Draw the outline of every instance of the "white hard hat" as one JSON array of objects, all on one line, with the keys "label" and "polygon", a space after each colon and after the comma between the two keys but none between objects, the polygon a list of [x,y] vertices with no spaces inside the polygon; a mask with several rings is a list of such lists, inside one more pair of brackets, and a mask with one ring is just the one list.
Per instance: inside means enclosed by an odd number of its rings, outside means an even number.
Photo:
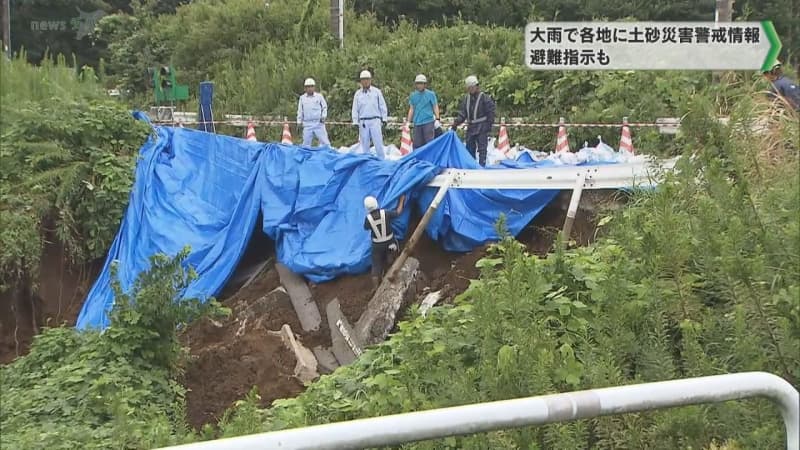
[{"label": "white hard hat", "polygon": [[770,72],[775,69],[778,68],[782,67],[782,65],[780,61],[779,60],[775,60],[774,64],[768,69],[767,70],[763,70],[762,73],[765,73]]},{"label": "white hard hat", "polygon": [[465,83],[466,87],[471,87],[476,86],[479,84],[477,76],[471,75],[467,77],[466,76]]},{"label": "white hard hat", "polygon": [[307,78],[304,83],[304,86],[315,86],[315,80],[312,78]]},{"label": "white hard hat", "polygon": [[415,83],[423,83],[427,84],[427,80],[426,76],[422,74],[418,74],[415,79]]},{"label": "white hard hat", "polygon": [[376,198],[371,196],[367,196],[364,200],[364,206],[369,212],[373,211],[378,208],[378,203]]},{"label": "white hard hat", "polygon": [[367,70],[361,70],[359,78],[362,79],[370,79],[372,78],[371,73]]}]

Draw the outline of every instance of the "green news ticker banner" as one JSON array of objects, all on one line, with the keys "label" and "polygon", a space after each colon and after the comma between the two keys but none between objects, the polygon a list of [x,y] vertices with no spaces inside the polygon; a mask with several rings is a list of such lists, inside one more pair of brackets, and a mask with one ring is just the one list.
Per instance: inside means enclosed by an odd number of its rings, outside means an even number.
[{"label": "green news ticker banner", "polygon": [[525,29],[525,64],[533,70],[768,70],[775,62],[782,46],[771,21],[756,22],[530,22]]}]

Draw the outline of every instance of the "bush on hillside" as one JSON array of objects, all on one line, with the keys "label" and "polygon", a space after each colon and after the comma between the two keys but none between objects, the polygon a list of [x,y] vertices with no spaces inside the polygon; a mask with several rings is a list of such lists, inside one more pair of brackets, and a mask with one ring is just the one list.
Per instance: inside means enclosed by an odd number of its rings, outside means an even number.
[{"label": "bush on hillside", "polygon": [[149,128],[146,124],[135,121],[128,110],[117,102],[104,98],[91,69],[86,69],[79,75],[61,59],[56,62],[47,62],[39,67],[30,66],[22,57],[0,63],[0,76],[3,80],[0,101],[4,115],[0,128],[0,249],[0,292],[16,284],[26,284],[36,279],[40,255],[49,230],[64,244],[72,262],[86,262],[103,256],[114,237],[132,186],[136,152],[146,138]]},{"label": "bush on hillside", "polygon": [[176,300],[196,275],[193,270],[182,268],[189,250],[184,250],[173,259],[160,254],[151,258],[151,268],[139,276],[130,292],[122,292],[114,270],[115,306],[110,315],[111,326],[102,333],[95,330],[79,331],[72,328],[52,328],[35,337],[30,353],[7,366],[0,367],[3,389],[3,407],[0,411],[0,448],[92,449],[123,448],[147,448],[173,444],[188,438],[184,415],[185,388],[176,381],[181,372],[181,363],[184,355],[175,335],[179,327],[203,315],[217,315],[227,313],[213,299],[204,304],[197,299]]}]

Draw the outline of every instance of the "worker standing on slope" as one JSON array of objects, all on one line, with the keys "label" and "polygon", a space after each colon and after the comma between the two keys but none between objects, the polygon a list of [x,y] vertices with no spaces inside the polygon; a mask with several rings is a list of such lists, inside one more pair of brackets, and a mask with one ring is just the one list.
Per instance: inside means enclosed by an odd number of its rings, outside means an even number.
[{"label": "worker standing on slope", "polygon": [[772,95],[781,97],[786,100],[793,109],[800,111],[800,88],[797,83],[785,76],[782,71],[781,62],[777,61],[770,70],[761,72],[771,84]]},{"label": "worker standing on slope", "polygon": [[404,206],[405,196],[400,197],[397,209],[393,211],[383,209],[379,209],[378,203],[375,197],[369,196],[364,199],[364,205],[367,212],[363,228],[370,231],[372,244],[371,257],[372,264],[371,271],[371,275],[373,287],[377,288],[388,264],[390,254],[398,251],[399,245],[393,233],[391,226],[392,220],[401,214]]},{"label": "worker standing on slope", "polygon": [[304,83],[305,94],[300,96],[298,103],[297,122],[298,126],[303,128],[303,146],[311,146],[313,137],[316,136],[320,146],[329,146],[330,144],[327,132],[325,126],[325,121],[327,117],[327,104],[324,98],[321,94],[315,92],[315,80],[311,78],[307,78]]},{"label": "worker standing on slope", "polygon": [[487,154],[488,136],[495,118],[495,102],[486,94],[481,92],[477,76],[471,75],[465,79],[465,86],[467,93],[460,103],[458,115],[452,126],[453,131],[462,123],[467,122],[467,135],[466,144],[467,148],[474,156],[477,150],[479,164],[485,167]]},{"label": "worker standing on slope", "polygon": [[427,79],[425,75],[420,74],[415,77],[415,91],[410,94],[409,99],[409,110],[407,115],[406,122],[413,125],[413,135],[412,140],[414,149],[421,147],[434,139],[436,129],[441,127],[438,100],[435,93],[427,88]]},{"label": "worker standing on slope", "polygon": [[383,147],[382,126],[388,121],[388,111],[386,103],[381,91],[377,88],[371,86],[372,74],[367,70],[362,70],[359,77],[361,86],[354,94],[352,109],[352,121],[359,129],[360,141],[363,153],[369,153],[371,141],[375,148],[377,156],[381,159],[386,158]]}]

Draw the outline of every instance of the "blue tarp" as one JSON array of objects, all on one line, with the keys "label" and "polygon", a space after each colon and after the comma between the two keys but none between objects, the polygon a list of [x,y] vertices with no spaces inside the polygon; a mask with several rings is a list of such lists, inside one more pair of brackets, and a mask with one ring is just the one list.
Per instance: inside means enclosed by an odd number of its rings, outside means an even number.
[{"label": "blue tarp", "polygon": [[[508,190],[486,189],[450,189],[445,195],[444,199],[429,223],[426,232],[432,239],[439,242],[446,250],[462,252],[469,251],[489,241],[499,239],[495,229],[495,225],[501,213],[505,215],[507,230],[515,236],[558,194],[558,190]],[[436,140],[414,151],[409,157],[430,162],[442,167],[469,169],[480,169],[480,166],[454,132],[447,132]],[[420,210],[427,209],[436,193],[437,188],[426,187],[418,199]],[[535,167],[536,163],[515,165],[519,167]],[[499,164],[493,168],[508,168]],[[490,167],[484,170],[494,170]]]},{"label": "blue tarp", "polygon": [[[186,263],[194,267],[199,276],[183,295],[203,299],[218,293],[233,273],[261,212],[263,231],[276,242],[277,260],[316,283],[342,275],[368,271],[370,243],[364,227],[363,197],[374,194],[383,207],[394,207],[402,194],[412,194],[411,203],[426,210],[437,189],[424,186],[444,167],[471,169],[480,168],[454,133],[449,132],[399,161],[382,161],[370,156],[338,153],[330,149],[316,150],[277,144],[267,144],[180,128],[156,127],[154,134],[142,148],[126,213],[101,273],[90,292],[77,321],[77,328],[105,328],[108,324],[107,312],[114,303],[110,282],[111,261],[118,261],[118,274],[123,290],[129,290],[138,274],[149,267],[149,257],[156,253],[174,255],[187,245],[192,247]],[[501,212],[506,214],[508,230],[515,235],[555,196],[558,191],[458,190],[450,190],[426,229],[427,233],[450,251],[467,251],[497,237],[493,227]],[[401,239],[405,233],[411,208],[393,226]]]}]

